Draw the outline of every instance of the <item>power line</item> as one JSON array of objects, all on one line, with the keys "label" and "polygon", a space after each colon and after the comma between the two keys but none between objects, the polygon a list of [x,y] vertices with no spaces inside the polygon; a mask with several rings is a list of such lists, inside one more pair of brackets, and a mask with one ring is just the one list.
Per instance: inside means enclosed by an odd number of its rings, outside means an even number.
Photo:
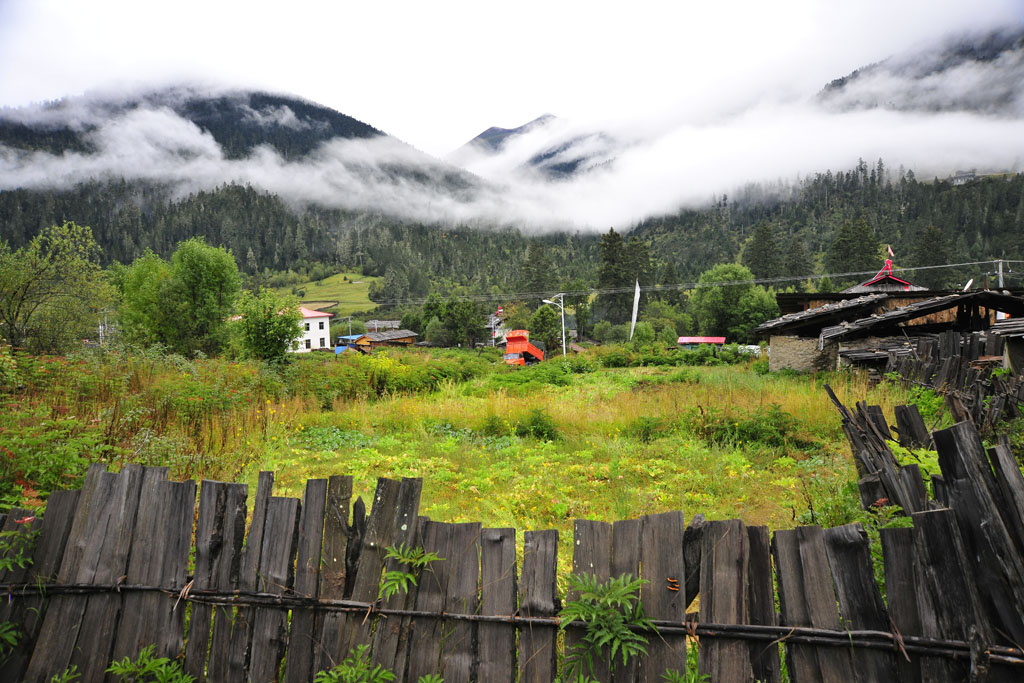
[{"label": "power line", "polygon": [[[842,279],[867,275],[878,275],[878,270],[786,276],[735,281],[702,282],[698,281],[640,286],[641,292],[659,292],[745,285],[766,285],[813,280],[832,279]],[[543,291],[488,294],[477,294],[455,295],[451,297],[456,300],[482,303],[496,301],[509,301],[548,298],[554,290]],[[1024,264],[1024,261],[1014,261],[1002,259],[924,266],[893,268],[894,273],[912,272],[925,270],[958,268],[962,267],[994,264],[1001,260],[1005,263],[1013,263]],[[634,293],[635,286],[613,288],[593,288],[581,290],[563,290],[564,296],[588,296],[596,294],[617,294]],[[379,305],[422,305],[427,301],[426,297],[419,298],[389,299],[373,302]]]}]

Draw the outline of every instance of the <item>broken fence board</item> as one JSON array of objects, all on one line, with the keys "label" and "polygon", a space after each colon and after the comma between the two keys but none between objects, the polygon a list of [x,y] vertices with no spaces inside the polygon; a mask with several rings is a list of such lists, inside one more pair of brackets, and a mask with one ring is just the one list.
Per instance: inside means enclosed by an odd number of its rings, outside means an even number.
[{"label": "broken fence board", "polygon": [[[524,535],[524,554],[522,574],[520,584],[520,614],[530,617],[553,617],[559,612],[559,606],[556,590],[556,576],[558,532],[554,530],[526,531]],[[556,678],[555,659],[556,655],[555,646],[557,627],[545,626],[531,623],[519,628],[518,666],[520,683],[549,683]]]}]

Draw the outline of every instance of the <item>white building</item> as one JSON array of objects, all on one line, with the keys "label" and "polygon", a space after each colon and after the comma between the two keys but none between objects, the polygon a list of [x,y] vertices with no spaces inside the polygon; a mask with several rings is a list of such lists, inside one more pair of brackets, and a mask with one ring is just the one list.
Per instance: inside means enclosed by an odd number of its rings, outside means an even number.
[{"label": "white building", "polygon": [[306,352],[319,349],[332,349],[333,345],[330,336],[330,319],[334,315],[302,307],[298,308],[303,315],[303,334],[293,343],[292,352]]}]

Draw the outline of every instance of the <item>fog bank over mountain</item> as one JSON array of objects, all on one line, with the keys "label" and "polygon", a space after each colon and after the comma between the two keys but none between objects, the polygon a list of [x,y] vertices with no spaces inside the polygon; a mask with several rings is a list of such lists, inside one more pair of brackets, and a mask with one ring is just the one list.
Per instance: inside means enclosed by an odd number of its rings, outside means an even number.
[{"label": "fog bank over mountain", "polygon": [[549,116],[516,130],[491,132],[488,144],[469,143],[442,161],[350,117],[295,97],[209,87],[183,86],[139,92],[110,92],[0,112],[0,188],[64,188],[96,178],[136,179],[169,184],[181,195],[231,182],[246,183],[295,203],[378,212],[414,221],[478,225],[515,225],[529,230],[626,228],[643,219],[702,204],[751,182],[795,182],[799,176],[883,158],[890,169],[903,165],[921,177],[946,177],[959,168],[1024,171],[1024,99],[1018,84],[1024,81],[1024,32],[1019,30],[953,39],[867,66],[814,92],[737,92],[713,102],[685,103],[676,112],[603,120],[597,124]]}]

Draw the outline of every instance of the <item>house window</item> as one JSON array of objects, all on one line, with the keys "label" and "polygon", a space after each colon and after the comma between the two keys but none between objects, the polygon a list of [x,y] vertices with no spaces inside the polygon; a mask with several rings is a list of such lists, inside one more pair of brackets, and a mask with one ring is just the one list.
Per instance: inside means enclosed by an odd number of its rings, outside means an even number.
[{"label": "house window", "polygon": [[305,342],[305,348],[307,349],[311,349],[311,341],[310,339],[306,339]]},{"label": "house window", "polygon": [[320,346],[321,348],[326,347],[326,342],[325,338],[320,338]]},{"label": "house window", "polygon": [[310,324],[311,323],[307,322],[305,324],[305,331],[307,331],[307,333],[310,329]]},{"label": "house window", "polygon": [[320,321],[319,324],[319,329],[322,330],[324,329],[324,321]]}]

